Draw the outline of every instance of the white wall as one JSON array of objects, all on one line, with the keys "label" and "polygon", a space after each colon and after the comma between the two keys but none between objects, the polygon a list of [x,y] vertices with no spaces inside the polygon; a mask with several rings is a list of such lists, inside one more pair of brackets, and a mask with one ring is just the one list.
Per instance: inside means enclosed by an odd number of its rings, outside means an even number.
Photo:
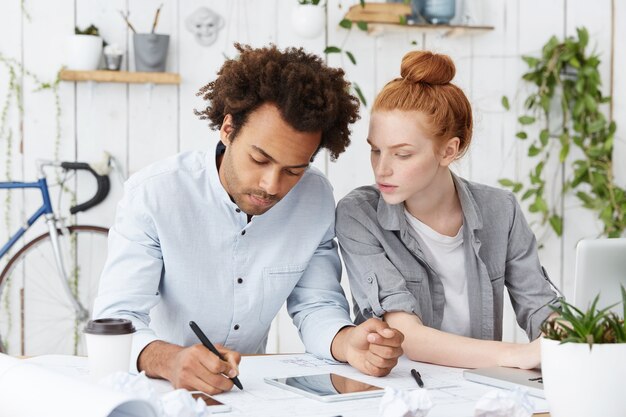
[{"label": "white wall", "polygon": [[[350,34],[337,26],[347,9],[359,0],[328,0],[327,32],[314,40],[300,39],[290,27],[289,15],[297,0],[54,0],[26,0],[24,4],[30,18],[25,15],[18,0],[0,1],[0,53],[17,60],[43,80],[53,80],[63,62],[62,43],[75,26],[98,25],[105,40],[128,47],[132,58],[132,41],[118,10],[130,11],[130,19],[139,31],[146,31],[159,4],[164,3],[158,30],[171,36],[167,70],[180,73],[183,81],[179,86],[72,83],[62,82],[60,87],[62,132],[60,158],[97,161],[104,149],[122,161],[130,175],[152,162],[182,150],[212,148],[218,135],[193,115],[192,109],[203,105],[194,92],[214,78],[225,56],[234,57],[233,41],[260,46],[272,42],[280,46],[303,46],[311,52],[322,53],[326,44],[342,46],[356,55],[356,66],[334,54],[328,57],[329,64],[344,66],[349,79],[358,82],[370,103],[384,83],[398,74],[401,57],[409,50],[422,47],[451,55],[457,66],[456,83],[465,90],[474,106],[475,130],[471,152],[457,165],[456,170],[468,179],[496,186],[498,178],[524,179],[532,162],[525,157],[525,146],[514,138],[526,88],[519,80],[526,68],[519,56],[537,54],[550,36],[574,35],[576,27],[584,25],[590,30],[591,42],[601,54],[604,91],[615,96],[613,113],[619,127],[615,161],[620,184],[626,185],[624,130],[626,123],[626,28],[626,4],[609,0],[470,0],[475,22],[496,27],[488,33],[445,38],[441,33],[408,29],[375,37],[354,29]],[[51,94],[32,91],[33,84],[26,76],[23,80],[24,117],[13,107],[8,119],[14,133],[10,172],[14,179],[34,179],[34,159],[53,157],[55,121]],[[542,248],[540,256],[547,269],[567,294],[572,294],[574,247],[579,238],[596,236],[601,229],[591,213],[581,208],[575,199],[567,198],[565,205],[564,232],[562,240],[534,223]],[[372,182],[366,141],[368,110],[363,108],[361,120],[353,127],[352,146],[335,164],[320,156],[315,164],[328,174],[338,199],[357,186]],[[211,8],[227,20],[214,46],[200,47],[184,26],[184,19],[202,5]],[[270,338],[270,351],[295,351],[303,349],[288,318],[281,315]],[[110,226],[122,187],[113,180],[111,195],[101,206],[79,216],[78,222]],[[21,216],[34,210],[30,196],[14,193],[11,209],[12,229],[22,222]],[[517,329],[509,306],[505,326],[505,340],[522,340],[525,336]],[[78,199],[91,193],[91,182],[77,180]],[[0,179],[5,177],[5,139],[0,137]],[[8,73],[0,66],[0,99],[7,93]],[[513,111],[505,112],[499,104],[502,94],[510,97]],[[0,225],[0,242],[6,241],[7,229]],[[560,166],[554,165],[555,181],[561,181]],[[123,68],[135,68],[126,55]],[[612,64],[615,82],[609,83]],[[614,24],[615,37],[610,36]]]}]

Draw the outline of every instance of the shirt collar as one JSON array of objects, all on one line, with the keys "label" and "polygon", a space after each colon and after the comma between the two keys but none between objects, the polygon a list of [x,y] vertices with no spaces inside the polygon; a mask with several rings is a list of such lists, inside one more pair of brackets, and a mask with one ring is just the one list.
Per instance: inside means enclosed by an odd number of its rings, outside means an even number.
[{"label": "shirt collar", "polygon": [[222,142],[219,140],[214,152],[206,152],[206,169],[207,169],[210,187],[215,190],[224,203],[232,207],[237,207],[235,203],[231,199],[221,182],[217,165],[217,157],[224,154],[226,148]]},{"label": "shirt collar", "polygon": [[[458,194],[462,209],[464,218],[464,222],[470,230],[477,230],[482,229],[483,224],[481,215],[476,202],[469,189],[467,182],[452,172],[451,172],[454,183]],[[385,202],[380,194],[377,209],[377,217],[380,224],[385,230],[399,230],[403,229],[407,222],[404,213],[404,203],[391,205]]]}]

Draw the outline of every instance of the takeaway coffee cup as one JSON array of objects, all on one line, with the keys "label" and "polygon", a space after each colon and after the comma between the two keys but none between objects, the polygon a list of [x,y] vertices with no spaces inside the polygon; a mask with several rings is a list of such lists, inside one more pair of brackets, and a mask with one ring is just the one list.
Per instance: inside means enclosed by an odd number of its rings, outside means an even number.
[{"label": "takeaway coffee cup", "polygon": [[106,318],[90,320],[84,330],[86,338],[89,367],[92,379],[98,380],[116,371],[128,372],[129,368],[130,356],[133,335],[135,329],[131,321],[126,319]]}]

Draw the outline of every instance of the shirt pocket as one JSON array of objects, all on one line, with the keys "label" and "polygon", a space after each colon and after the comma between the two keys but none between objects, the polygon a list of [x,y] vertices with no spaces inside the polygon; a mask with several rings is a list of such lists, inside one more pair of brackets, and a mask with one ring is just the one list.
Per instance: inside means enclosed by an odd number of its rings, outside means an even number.
[{"label": "shirt pocket", "polygon": [[286,300],[293,290],[306,268],[306,265],[286,265],[277,267],[266,267],[263,271],[263,298],[261,312],[259,318],[260,322],[266,325],[270,324]]}]

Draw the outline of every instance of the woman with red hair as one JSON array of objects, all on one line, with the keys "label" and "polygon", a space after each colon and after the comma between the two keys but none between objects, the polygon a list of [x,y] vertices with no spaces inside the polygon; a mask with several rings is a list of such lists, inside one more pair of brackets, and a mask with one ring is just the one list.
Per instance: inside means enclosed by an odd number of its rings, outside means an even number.
[{"label": "woman with red hair", "polygon": [[[539,327],[552,314],[548,304],[558,305],[558,300],[543,275],[538,257],[536,241],[513,194],[507,191],[468,181],[455,175],[449,166],[467,151],[472,137],[472,109],[463,91],[451,82],[455,74],[455,66],[449,56],[414,50],[403,57],[400,77],[389,82],[378,95],[373,106],[367,140],[371,147],[371,162],[377,185],[357,188],[340,201],[337,208],[336,230],[355,303],[356,322],[373,317],[381,318],[406,335],[402,346],[409,359],[451,366],[466,367],[502,366],[532,368],[540,365]],[[502,342],[503,299],[506,286],[518,321],[532,342],[517,344]]]}]

